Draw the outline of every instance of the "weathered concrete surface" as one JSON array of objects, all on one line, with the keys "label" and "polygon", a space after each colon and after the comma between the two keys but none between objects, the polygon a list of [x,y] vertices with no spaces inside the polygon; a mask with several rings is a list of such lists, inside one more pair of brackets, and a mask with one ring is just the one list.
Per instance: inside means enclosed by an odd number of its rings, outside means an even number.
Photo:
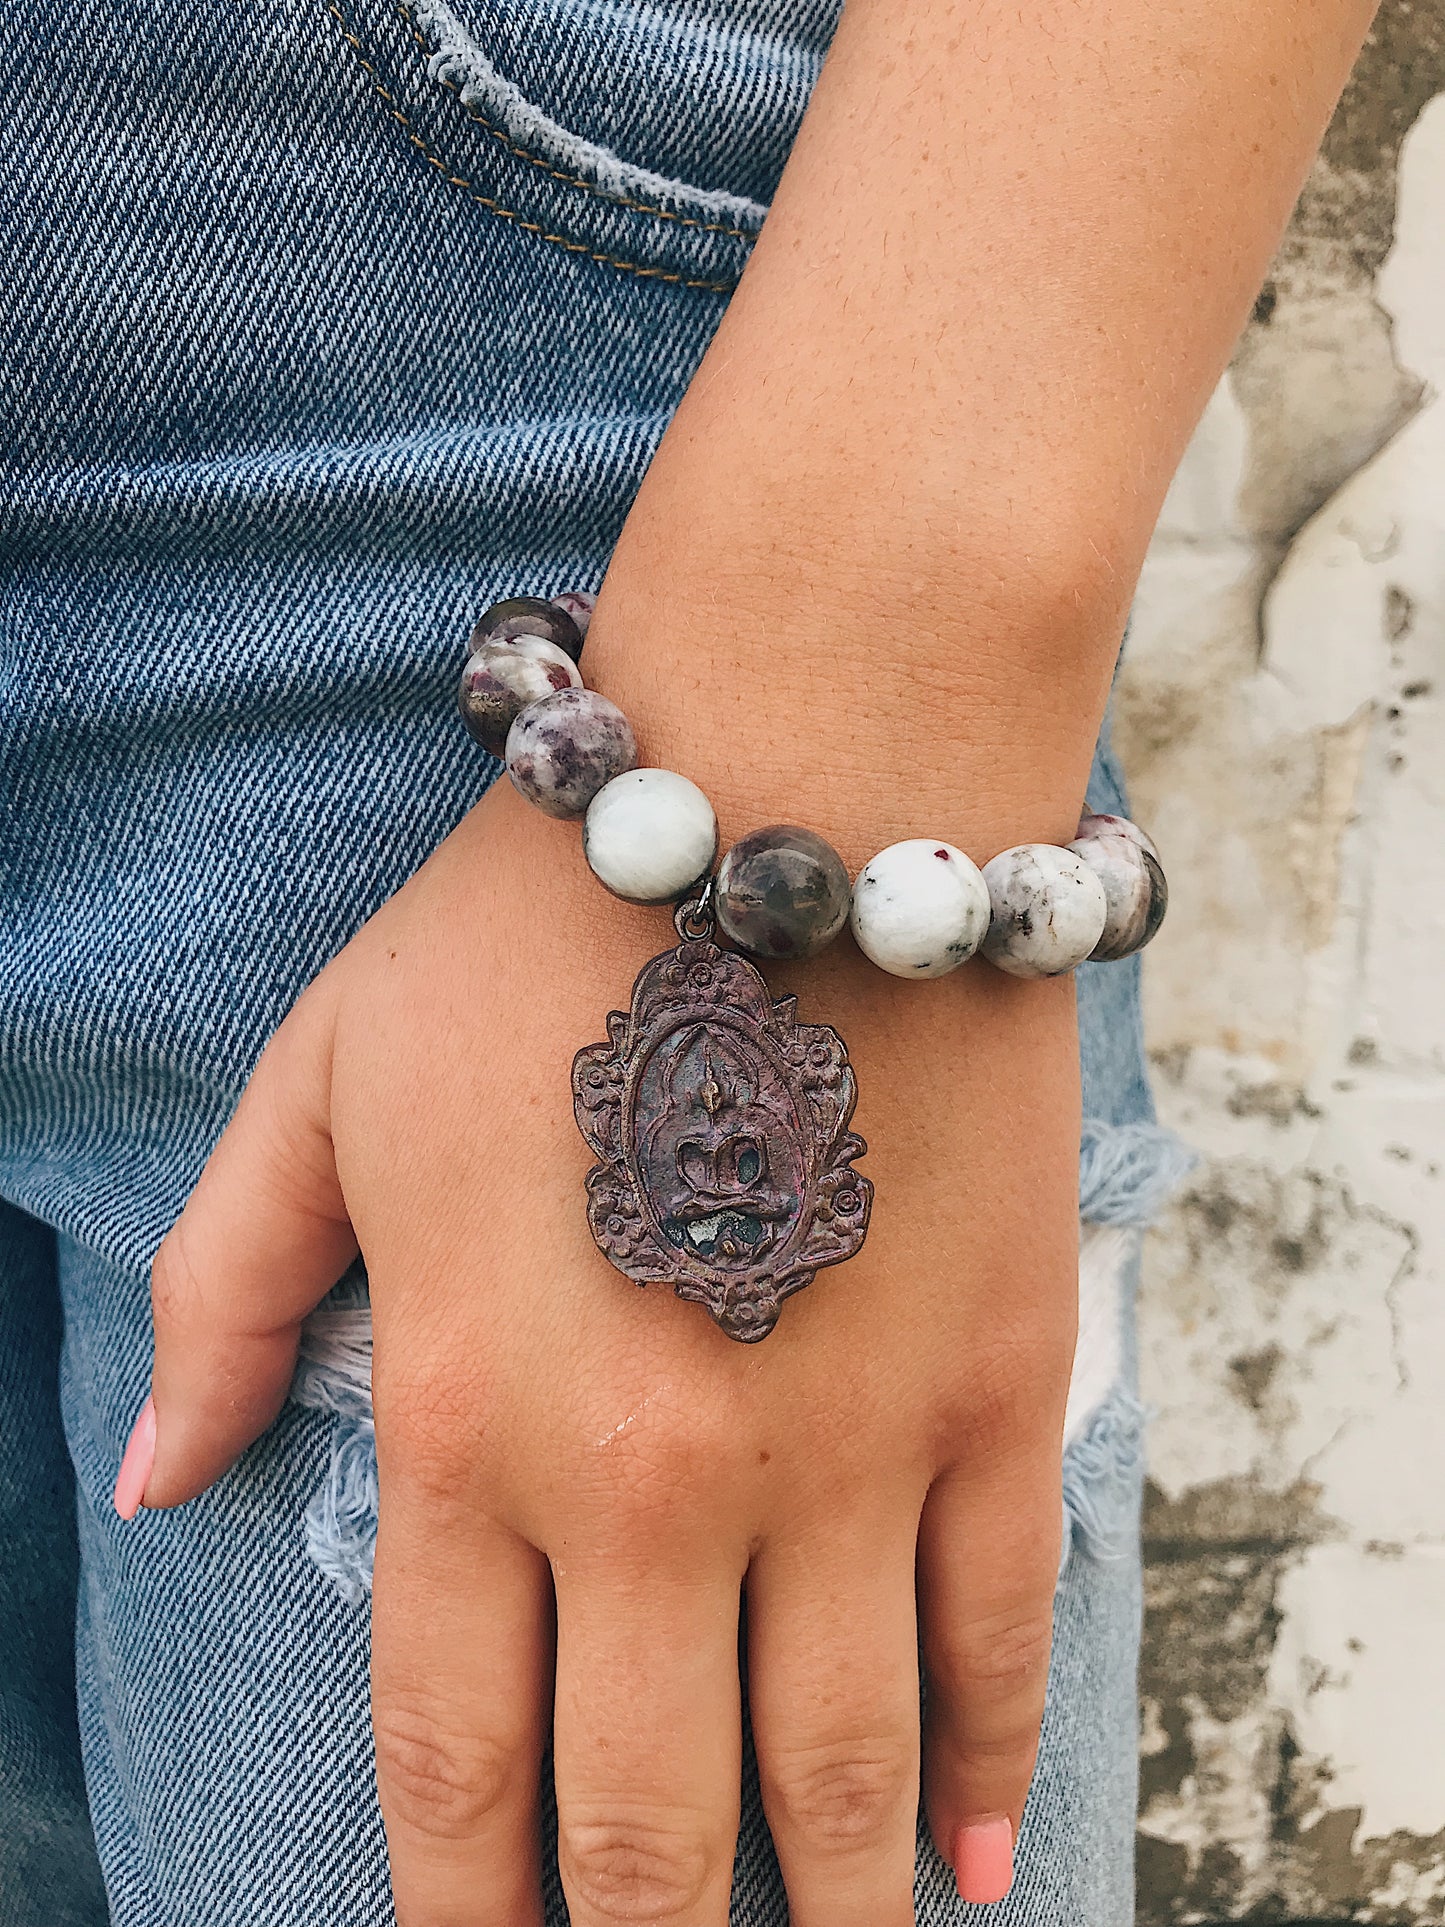
[{"label": "weathered concrete surface", "polygon": [[1245,338],[1170,493],[1139,596],[1118,728],[1139,815],[1166,851],[1175,897],[1145,980],[1161,1110],[1205,1155],[1195,1181],[1151,1242],[1143,1308],[1144,1390],[1153,1404],[1140,1865],[1142,1922],[1445,1923],[1445,0],[1385,6]]}]

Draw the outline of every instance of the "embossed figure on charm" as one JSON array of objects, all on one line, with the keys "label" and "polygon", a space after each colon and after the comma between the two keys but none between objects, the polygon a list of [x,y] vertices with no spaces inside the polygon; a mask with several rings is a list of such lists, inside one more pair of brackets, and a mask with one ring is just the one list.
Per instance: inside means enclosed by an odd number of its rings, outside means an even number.
[{"label": "embossed figure on charm", "polygon": [[872,1198],[872,1184],[851,1168],[867,1146],[849,1127],[857,1088],[842,1039],[830,1026],[798,1023],[794,997],[773,1000],[764,980],[746,959],[705,940],[687,940],[647,964],[636,979],[630,1011],[608,1016],[609,1041],[579,1050],[572,1069],[575,1112],[582,1134],[601,1160],[588,1175],[589,1224],[602,1253],[635,1283],[671,1283],[678,1296],[703,1304],[730,1338],[754,1343],[772,1331],[784,1299],[810,1283],[818,1269],[852,1257],[863,1244]]}]

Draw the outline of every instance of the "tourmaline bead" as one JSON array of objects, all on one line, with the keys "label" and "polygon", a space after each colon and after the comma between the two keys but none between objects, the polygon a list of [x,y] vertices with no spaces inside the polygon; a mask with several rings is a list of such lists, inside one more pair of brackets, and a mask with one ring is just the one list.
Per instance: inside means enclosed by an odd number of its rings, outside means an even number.
[{"label": "tourmaline bead", "polygon": [[562,689],[582,687],[582,678],[573,660],[556,645],[538,636],[520,635],[512,640],[484,642],[468,659],[461,676],[458,697],[460,715],[470,734],[495,756],[502,756],[511,724],[524,707]]},{"label": "tourmaline bead", "polygon": [[552,606],[571,616],[584,643],[597,599],[595,594],[582,591],[567,591],[551,599]]},{"label": "tourmaline bead", "polygon": [[1108,909],[1104,888],[1091,866],[1071,849],[1037,843],[1018,846],[1000,853],[982,868],[991,903],[991,924],[980,948],[987,959],[1005,972],[1025,979],[1065,974],[1090,957],[1103,932]]},{"label": "tourmaline bead", "polygon": [[[1095,832],[1079,838],[1070,846],[1091,868],[1103,886],[1106,902],[1106,918],[1102,934],[1090,956],[1093,961],[1115,961],[1136,953],[1150,941],[1161,925],[1168,903],[1167,879],[1155,854],[1141,842],[1123,834]],[[1122,819],[1095,818],[1096,822]]]},{"label": "tourmaline bead", "polygon": [[1159,852],[1147,834],[1129,819],[1114,814],[1086,813],[1079,821],[1075,842],[1101,836],[1120,835],[1133,842],[1159,862]]},{"label": "tourmaline bead", "polygon": [[838,934],[849,916],[850,894],[848,875],[837,852],[816,832],[794,825],[775,825],[751,832],[728,850],[717,873],[714,896],[717,921],[724,934],[742,950],[763,959],[805,958],[818,952]]},{"label": "tourmaline bead", "polygon": [[564,689],[524,708],[511,725],[505,748],[507,769],[517,791],[547,814],[559,818],[580,818],[603,785],[636,764],[637,747],[631,726],[619,708],[599,693],[579,687]]},{"label": "tourmaline bead", "polygon": [[909,839],[890,846],[871,859],[859,873],[852,891],[851,929],[860,949],[876,966],[903,978],[928,979],[943,976],[974,954],[989,926],[990,906],[989,890],[978,867],[958,848],[932,839]]},{"label": "tourmaline bead", "polygon": [[594,873],[609,891],[625,900],[642,904],[662,904],[680,900],[711,870],[717,851],[717,824],[713,808],[702,790],[682,775],[661,768],[630,769],[604,784],[587,808],[583,829],[583,852]]},{"label": "tourmaline bead", "polygon": [[487,641],[510,641],[522,635],[536,636],[553,643],[575,662],[580,656],[583,637],[572,613],[553,602],[535,597],[519,596],[505,599],[490,606],[476,622],[469,643],[469,654],[474,653]]}]

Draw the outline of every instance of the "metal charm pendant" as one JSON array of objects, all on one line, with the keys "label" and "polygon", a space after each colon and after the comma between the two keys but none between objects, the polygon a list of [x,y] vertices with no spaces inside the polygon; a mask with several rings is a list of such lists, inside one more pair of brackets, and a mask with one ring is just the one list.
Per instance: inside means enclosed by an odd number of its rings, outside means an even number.
[{"label": "metal charm pendant", "polygon": [[872,1199],[872,1183],[851,1168],[867,1144],[847,1128],[856,1103],[856,1083],[842,1038],[830,1026],[798,1023],[795,997],[774,998],[748,959],[713,943],[705,895],[676,913],[681,945],[650,960],[635,979],[630,1010],[608,1015],[608,1041],[578,1051],[572,1073],[575,1115],[582,1134],[601,1161],[587,1175],[589,1223],[595,1243],[613,1265],[638,1284],[670,1283],[679,1297],[702,1304],[731,1339],[757,1343],[773,1329],[785,1298],[809,1284],[818,1269],[853,1257],[864,1241]]}]

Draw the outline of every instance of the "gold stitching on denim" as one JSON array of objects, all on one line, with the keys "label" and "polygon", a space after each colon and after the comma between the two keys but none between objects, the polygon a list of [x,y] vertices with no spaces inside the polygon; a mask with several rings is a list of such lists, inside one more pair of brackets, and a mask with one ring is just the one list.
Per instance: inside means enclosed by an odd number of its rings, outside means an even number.
[{"label": "gold stitching on denim", "polygon": [[494,214],[545,241],[606,266],[645,278],[698,290],[731,294],[736,283],[687,278],[678,272],[640,264],[598,251],[571,237],[553,232],[477,189],[470,179],[452,171],[448,163],[416,132],[410,120],[400,110],[359,38],[352,31],[348,21],[332,0],[325,0],[326,11],[337,21],[345,42],[349,45],[389,114],[405,130],[407,140],[448,183],[465,191],[470,198]]},{"label": "gold stitching on denim", "polygon": [[[748,242],[757,239],[757,231],[709,222],[658,206],[609,192],[596,183],[556,168],[545,157],[535,154],[519,144],[466,100],[454,82],[436,74],[436,83],[453,93],[463,111],[480,127],[516,157],[540,169],[559,182],[582,190],[613,205],[673,222],[679,225]],[[428,46],[409,9],[397,4],[396,12],[405,21],[413,39],[429,61],[438,50]]]}]

